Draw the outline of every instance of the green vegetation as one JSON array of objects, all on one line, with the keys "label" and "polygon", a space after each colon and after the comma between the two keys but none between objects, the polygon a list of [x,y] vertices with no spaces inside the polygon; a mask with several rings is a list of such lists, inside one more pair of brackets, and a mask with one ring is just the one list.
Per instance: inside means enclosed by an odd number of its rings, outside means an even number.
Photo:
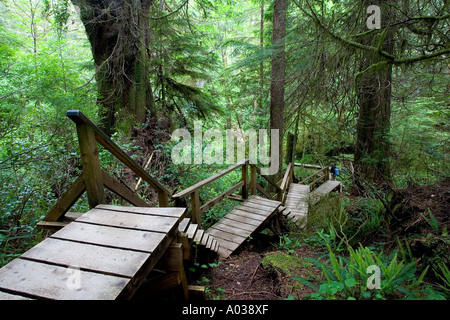
[{"label": "green vegetation", "polygon": [[[324,166],[333,162],[338,164],[345,195],[326,197],[309,210],[307,230],[290,229],[274,246],[290,258],[305,245],[325,255],[308,261],[322,271],[321,277],[295,278],[314,289],[311,299],[448,299],[450,286],[449,264],[448,197],[450,170],[450,142],[448,2],[440,0],[415,0],[396,5],[375,1],[390,18],[382,19],[382,29],[366,30],[366,1],[264,1],[208,0],[188,1],[102,0],[98,10],[88,6],[96,1],[78,0],[1,0],[0,6],[0,266],[4,265],[43,239],[47,233],[35,227],[82,171],[75,126],[66,116],[67,110],[80,110],[108,133],[115,142],[142,166],[152,157],[147,170],[174,194],[228,167],[225,163],[174,164],[170,154],[178,142],[170,138],[174,130],[186,127],[193,136],[195,121],[202,121],[203,130],[256,129],[279,128],[283,138],[279,145],[284,155],[288,152],[287,135],[295,135],[294,162]],[[101,147],[99,151],[102,168],[134,190],[138,178]],[[242,174],[237,170],[200,189],[200,201],[204,204],[239,182]],[[203,214],[203,228],[208,228],[238,204],[226,198]],[[381,269],[381,289],[366,291],[367,267],[374,264]],[[142,183],[136,192],[146,201],[156,205],[157,195],[148,184]],[[72,208],[73,213],[90,210],[84,195]],[[300,181],[315,170],[295,167],[295,177]],[[274,101],[273,85],[281,83],[284,96]],[[107,203],[125,204],[108,191]],[[283,4],[287,5],[285,21],[276,19]],[[273,30],[283,30],[286,35],[276,42]],[[125,5],[142,8],[138,13],[122,10]],[[204,151],[210,141],[203,139],[201,147]],[[258,183],[267,188],[268,183],[259,177]]]}]

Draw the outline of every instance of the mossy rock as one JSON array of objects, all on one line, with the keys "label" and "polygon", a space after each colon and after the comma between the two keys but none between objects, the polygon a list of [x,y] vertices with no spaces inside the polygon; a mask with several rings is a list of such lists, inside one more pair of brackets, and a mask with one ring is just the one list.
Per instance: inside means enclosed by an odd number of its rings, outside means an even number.
[{"label": "mossy rock", "polygon": [[267,253],[262,261],[262,266],[266,269],[272,269],[282,273],[288,276],[293,277],[298,276],[303,268],[309,268],[313,266],[311,263],[300,257],[288,254],[282,251],[276,251]]}]

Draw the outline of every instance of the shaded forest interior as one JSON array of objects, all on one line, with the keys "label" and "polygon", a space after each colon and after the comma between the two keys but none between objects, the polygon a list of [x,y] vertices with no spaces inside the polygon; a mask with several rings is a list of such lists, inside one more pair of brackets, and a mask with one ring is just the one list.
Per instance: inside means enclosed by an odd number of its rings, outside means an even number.
[{"label": "shaded forest interior", "polygon": [[[0,11],[0,267],[4,265],[46,237],[36,226],[82,171],[76,128],[66,116],[67,110],[81,110],[119,146],[174,195],[237,162],[227,163],[227,129],[245,141],[244,132],[279,130],[267,137],[265,155],[259,144],[258,161],[271,152],[279,161],[277,172],[271,176],[275,183],[281,180],[289,162],[323,166],[337,165],[344,192],[334,193],[310,207],[307,228],[301,229],[285,220],[281,236],[268,229],[248,241],[231,259],[208,264],[195,263],[189,267],[190,282],[207,286],[207,299],[448,299],[450,292],[450,237],[448,233],[450,206],[450,160],[449,1],[440,0],[375,0],[371,1],[261,0],[1,0]],[[158,193],[103,148],[99,147],[101,168],[153,206],[158,206]],[[200,190],[199,199],[203,202],[218,196],[241,179],[236,171]],[[202,225],[206,229],[237,206],[237,202],[226,198],[203,214]],[[367,268],[375,262],[382,269],[381,289],[367,290]],[[174,161],[174,152],[181,143],[176,132],[189,132],[189,154],[182,154],[183,163]],[[87,212],[90,206],[85,195],[73,205],[71,212]],[[310,168],[295,167],[294,174],[297,182],[313,173]],[[128,205],[111,192],[105,191],[106,204]],[[250,146],[244,151],[245,158],[251,156]],[[199,144],[194,135],[200,130]]]}]

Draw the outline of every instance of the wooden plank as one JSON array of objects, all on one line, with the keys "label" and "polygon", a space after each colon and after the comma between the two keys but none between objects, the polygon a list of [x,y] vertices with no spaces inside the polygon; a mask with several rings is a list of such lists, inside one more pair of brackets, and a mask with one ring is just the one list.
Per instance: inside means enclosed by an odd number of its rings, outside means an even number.
[{"label": "wooden plank", "polygon": [[133,214],[125,212],[112,211],[108,210],[93,209],[84,215],[76,220],[76,222],[80,222],[125,228],[148,231],[167,233],[171,233],[178,224],[178,219],[170,217],[147,215],[137,214]]},{"label": "wooden plank", "polygon": [[190,224],[186,233],[187,233],[188,237],[188,238],[191,242],[195,236],[196,233],[198,229],[198,224]]},{"label": "wooden plank", "polygon": [[186,232],[191,220],[190,218],[184,218],[179,224],[178,230],[181,232]]},{"label": "wooden plank", "polygon": [[226,232],[235,235],[240,236],[246,238],[251,234],[251,232],[246,230],[235,228],[229,226],[225,224],[222,224],[219,222],[210,227],[209,231],[212,228],[216,230]]},{"label": "wooden plank", "polygon": [[55,222],[41,221],[36,224],[37,228],[51,230],[56,231],[61,229],[67,225],[69,223],[65,222],[61,222],[57,221]]},{"label": "wooden plank", "polygon": [[241,243],[230,242],[230,241],[219,238],[215,238],[218,240],[216,240],[219,244],[221,249],[220,250],[226,249],[232,252],[238,248],[241,244]]},{"label": "wooden plank", "polygon": [[192,186],[185,189],[172,196],[172,198],[181,198],[186,196],[192,193],[202,187],[220,178],[228,173],[233,171],[240,167],[245,163],[249,161],[249,159],[240,162],[228,168],[223,170],[218,173],[211,176],[197,183]]},{"label": "wooden plank", "polygon": [[149,253],[140,252],[106,247],[51,238],[48,238],[43,241],[28,251],[21,255],[21,258],[48,263],[61,265],[66,267],[75,266],[81,269],[86,270],[131,278],[136,274],[149,257]]},{"label": "wooden plank", "polygon": [[49,211],[46,215],[43,220],[45,221],[52,222],[58,221],[76,202],[86,190],[84,180],[84,174],[81,174],[70,186],[66,192],[61,196],[53,207]]},{"label": "wooden plank", "polygon": [[[120,297],[121,292],[130,284],[130,279],[79,270],[75,271],[68,268],[21,259],[15,259],[0,270],[0,287],[1,289],[38,298],[64,300],[112,300]],[[79,287],[74,280],[75,272],[77,272],[76,278],[79,279]]]},{"label": "wooden plank", "polygon": [[64,217],[65,220],[69,221],[73,221],[82,216],[85,213],[71,212],[67,212]]},{"label": "wooden plank", "polygon": [[230,219],[238,223],[244,223],[250,225],[256,226],[257,227],[261,224],[261,220],[255,220],[244,215],[241,215],[233,211],[232,212],[226,215],[226,218]]},{"label": "wooden plank", "polygon": [[132,204],[139,207],[150,207],[150,204],[149,204],[138,196],[137,194],[132,191],[126,186],[110,176],[110,175],[103,170],[102,171],[103,183],[108,189],[127,201]]},{"label": "wooden plank", "polygon": [[147,252],[153,252],[167,236],[166,234],[162,233],[125,229],[77,222],[76,221],[71,223],[51,236],[53,238],[69,240],[118,248],[140,251]]},{"label": "wooden plank", "polygon": [[227,249],[222,246],[221,245],[218,251],[219,255],[220,255],[225,258],[230,256],[234,250],[231,250]]},{"label": "wooden plank", "polygon": [[248,200],[248,202],[253,203],[266,205],[270,207],[275,207],[273,208],[280,206],[281,202],[273,200],[267,199],[256,195],[251,197]]},{"label": "wooden plank", "polygon": [[209,236],[206,246],[207,249],[210,249],[211,248],[212,240],[214,239],[210,234],[210,238]]},{"label": "wooden plank", "polygon": [[204,233],[204,230],[200,229],[196,232],[194,239],[194,242],[197,243],[201,243],[202,238]]},{"label": "wooden plank", "polygon": [[247,206],[244,202],[244,204],[239,206],[236,208],[234,209],[247,212],[254,214],[260,215],[266,217],[276,210],[276,208],[270,208],[266,207],[265,209],[256,208],[251,206],[253,204],[247,204]]},{"label": "wooden plank", "polygon": [[0,301],[3,300],[33,300],[33,299],[22,296],[16,294],[12,294],[0,291]]},{"label": "wooden plank", "polygon": [[187,211],[187,208],[177,207],[130,207],[124,206],[106,205],[102,204],[97,206],[96,209],[108,210],[115,211],[131,213],[147,215],[163,216],[176,218],[183,219]]},{"label": "wooden plank", "polygon": [[246,240],[248,238],[237,235],[222,231],[215,229],[211,227],[211,228],[208,229],[207,232],[212,235],[216,238],[219,238],[227,241],[237,243],[235,244],[240,244]]},{"label": "wooden plank", "polygon": [[213,251],[217,252],[219,247],[219,243],[217,240],[213,249]]},{"label": "wooden plank", "polygon": [[254,220],[260,221],[264,221],[270,215],[264,215],[249,213],[249,212],[238,209],[234,209],[232,212],[235,214],[250,218]]},{"label": "wooden plank", "polygon": [[209,234],[208,234],[205,232],[202,238],[200,245],[207,247],[206,246],[210,237]]},{"label": "wooden plank", "polygon": [[218,243],[216,239],[213,239],[210,250],[215,251],[215,249],[217,245],[217,243]]},{"label": "wooden plank", "polygon": [[234,220],[227,218],[227,215],[220,220],[221,223],[229,226],[235,228],[243,229],[244,230],[253,232],[255,230],[255,226],[247,224],[242,222],[238,222]]}]

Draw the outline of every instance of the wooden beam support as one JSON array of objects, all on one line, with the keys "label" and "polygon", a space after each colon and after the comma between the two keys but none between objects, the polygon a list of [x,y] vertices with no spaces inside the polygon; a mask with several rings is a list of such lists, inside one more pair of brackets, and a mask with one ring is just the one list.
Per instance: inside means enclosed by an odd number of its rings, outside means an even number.
[{"label": "wooden beam support", "polygon": [[191,195],[191,208],[193,223],[195,223],[201,225],[201,212],[200,208],[199,191],[197,188]]},{"label": "wooden beam support", "polygon": [[212,207],[220,201],[229,196],[244,185],[244,181],[240,181],[240,182],[226,191],[220,195],[211,200],[204,205],[200,208],[201,214]]},{"label": "wooden beam support", "polygon": [[112,177],[107,173],[103,169],[102,171],[103,183],[107,188],[133,205],[140,207],[150,207],[150,205],[136,194],[129,189],[124,185]]},{"label": "wooden beam support", "polygon": [[97,144],[95,138],[95,133],[93,128],[88,124],[82,122],[76,124],[81,157],[85,185],[88,198],[88,202],[91,209],[100,204],[106,203],[103,182],[102,172],[99,160]]},{"label": "wooden beam support", "polygon": [[76,202],[86,190],[84,180],[84,174],[81,174],[72,184],[66,192],[61,196],[56,203],[50,210],[44,218],[43,221],[50,222],[55,222],[61,220],[62,218]]}]

